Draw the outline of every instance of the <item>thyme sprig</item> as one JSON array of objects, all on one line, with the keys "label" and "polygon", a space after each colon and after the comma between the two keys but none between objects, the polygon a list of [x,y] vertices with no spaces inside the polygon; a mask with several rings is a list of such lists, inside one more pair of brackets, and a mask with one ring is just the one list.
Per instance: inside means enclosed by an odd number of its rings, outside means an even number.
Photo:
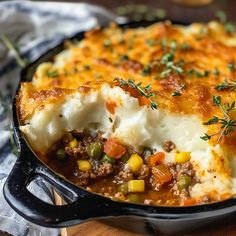
[{"label": "thyme sprig", "polygon": [[230,116],[230,112],[234,110],[235,110],[235,101],[234,101],[231,103],[226,103],[222,104],[222,100],[221,96],[213,96],[213,102],[214,106],[218,106],[220,109],[223,115],[222,119],[221,117],[214,116],[206,122],[202,123],[205,125],[220,125],[220,131],[216,133],[210,135],[205,133],[204,136],[200,137],[202,139],[206,141],[211,139],[214,136],[218,136],[217,141],[218,144],[224,135],[225,136],[226,136],[233,132],[234,132],[236,125],[236,120],[232,119]]},{"label": "thyme sprig", "polygon": [[134,80],[130,79],[127,80],[129,81],[126,81],[121,78],[115,78],[114,81],[118,82],[121,87],[129,87],[129,86],[133,88],[138,90],[140,95],[143,96],[144,96],[148,99],[150,103],[150,107],[153,109],[157,109],[157,104],[156,102],[151,100],[151,97],[153,97],[156,95],[152,92],[151,91],[152,87],[151,84],[148,85],[144,87],[140,86],[142,85],[142,82],[137,83],[136,84]]},{"label": "thyme sprig", "polygon": [[160,61],[161,65],[165,66],[165,69],[161,72],[160,76],[161,78],[165,78],[171,74],[173,72],[175,72],[180,75],[181,74],[185,73],[184,72],[183,68],[184,62],[183,60],[177,61],[179,62],[174,62],[175,56],[175,54],[173,53],[167,53],[162,56]]},{"label": "thyme sprig", "polygon": [[226,80],[220,84],[216,85],[215,88],[215,89],[219,91],[226,90],[232,91],[236,89],[236,81],[232,80],[230,81],[232,82],[229,82]]}]

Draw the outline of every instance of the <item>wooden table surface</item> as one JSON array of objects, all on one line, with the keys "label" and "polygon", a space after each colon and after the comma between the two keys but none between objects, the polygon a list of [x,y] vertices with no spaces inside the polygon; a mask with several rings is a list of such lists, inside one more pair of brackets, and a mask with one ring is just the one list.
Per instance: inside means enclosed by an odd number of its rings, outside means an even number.
[{"label": "wooden table surface", "polygon": [[[145,4],[152,8],[160,9],[164,9],[167,17],[173,20],[178,21],[186,22],[203,21],[208,21],[215,18],[215,14],[219,9],[225,12],[229,21],[236,22],[236,0],[215,0],[212,4],[202,7],[188,7],[175,4],[170,0],[131,0],[133,1],[121,0],[117,1],[111,0],[88,0],[87,3],[90,3],[100,5],[116,13],[124,8],[124,6],[131,5],[134,9],[134,6],[138,4],[139,6]],[[98,221],[92,221],[80,225],[61,230],[62,236],[131,236],[144,236],[141,234],[137,234],[115,228]],[[181,234],[181,236],[236,236],[236,215],[225,219],[210,226],[207,226],[197,231],[191,233]],[[58,197],[56,197],[57,203],[61,205],[61,199]],[[70,0],[69,2],[83,2],[76,0]],[[132,18],[135,13],[134,12],[128,17]]]}]

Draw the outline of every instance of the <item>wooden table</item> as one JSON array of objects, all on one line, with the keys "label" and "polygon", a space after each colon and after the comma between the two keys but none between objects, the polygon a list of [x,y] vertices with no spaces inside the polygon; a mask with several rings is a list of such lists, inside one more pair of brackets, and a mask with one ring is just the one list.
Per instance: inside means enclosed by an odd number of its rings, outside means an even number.
[{"label": "wooden table", "polygon": [[[107,0],[88,0],[87,3],[95,4],[100,5],[112,11],[116,12],[118,8],[123,5],[132,4],[146,4],[151,7],[160,8],[164,9],[166,11],[167,17],[173,20],[183,22],[208,21],[215,18],[215,14],[218,10],[222,10],[226,13],[228,20],[236,22],[236,0],[216,0],[211,4],[207,6],[203,7],[193,8],[189,7],[185,7],[175,4],[170,0],[135,0],[131,1],[121,0],[117,1]],[[98,221],[92,221],[80,225],[61,230],[62,236],[130,236],[144,236],[142,235],[129,232],[115,228]],[[208,226],[195,232],[185,234],[180,236],[236,236],[236,215],[232,216],[234,217],[227,218],[222,221],[217,223],[212,226]],[[58,204],[61,204],[61,200],[57,195],[56,199]],[[77,0],[70,0],[70,2],[82,2]]]}]

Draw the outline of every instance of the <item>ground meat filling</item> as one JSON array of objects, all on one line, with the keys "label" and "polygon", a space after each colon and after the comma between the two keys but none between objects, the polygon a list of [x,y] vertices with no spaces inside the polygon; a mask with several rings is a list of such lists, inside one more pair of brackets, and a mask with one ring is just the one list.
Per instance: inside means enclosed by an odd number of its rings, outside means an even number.
[{"label": "ground meat filling", "polygon": [[176,148],[175,144],[171,141],[165,141],[163,145],[163,149],[167,152],[171,152],[172,151]]},{"label": "ground meat filling", "polygon": [[[166,205],[178,205],[184,200],[190,198],[189,191],[194,184],[198,182],[192,164],[189,160],[179,163],[165,163],[165,153],[171,152],[176,148],[174,143],[170,141],[166,141],[163,145],[164,152],[159,152],[150,148],[145,148],[140,152],[131,147],[128,147],[122,144],[117,140],[111,138],[107,140],[103,138],[101,133],[90,134],[77,132],[74,131],[69,133],[51,148],[48,153],[49,165],[57,171],[76,184],[89,190],[117,200],[136,202],[151,205],[161,204]],[[208,198],[204,201],[210,201]]]}]

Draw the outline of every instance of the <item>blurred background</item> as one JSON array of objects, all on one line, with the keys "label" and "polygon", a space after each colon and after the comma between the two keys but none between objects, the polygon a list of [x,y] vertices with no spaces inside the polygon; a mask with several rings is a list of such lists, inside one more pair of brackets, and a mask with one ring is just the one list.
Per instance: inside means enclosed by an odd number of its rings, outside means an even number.
[{"label": "blurred background", "polygon": [[227,20],[232,21],[236,21],[236,0],[129,0],[131,1],[123,0],[116,1],[114,0],[90,0],[86,1],[72,0],[69,1],[57,0],[57,2],[84,2],[99,5],[104,7],[110,10],[119,15],[129,16],[129,19],[136,21],[144,20],[153,20],[158,19],[169,18],[173,20],[183,22],[204,21],[208,21],[216,18],[216,12],[220,10],[227,14]]}]

